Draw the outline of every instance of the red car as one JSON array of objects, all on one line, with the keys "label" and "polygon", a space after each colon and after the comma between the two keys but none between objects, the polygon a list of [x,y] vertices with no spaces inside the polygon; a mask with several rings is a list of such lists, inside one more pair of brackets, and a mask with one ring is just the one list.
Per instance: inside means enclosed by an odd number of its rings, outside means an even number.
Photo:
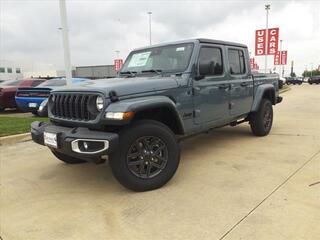
[{"label": "red car", "polygon": [[0,111],[2,111],[6,109],[7,108],[16,108],[15,95],[16,91],[18,87],[34,87],[45,81],[45,79],[27,79],[25,80],[17,80],[5,81],[0,83]]}]

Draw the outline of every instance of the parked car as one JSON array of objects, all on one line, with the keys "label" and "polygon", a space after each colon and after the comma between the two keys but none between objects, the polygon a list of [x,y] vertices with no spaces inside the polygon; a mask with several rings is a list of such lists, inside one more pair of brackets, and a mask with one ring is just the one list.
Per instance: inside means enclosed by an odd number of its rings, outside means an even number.
[{"label": "parked car", "polygon": [[42,79],[26,79],[24,80],[11,80],[0,83],[0,111],[2,111],[6,109],[7,108],[16,108],[15,95],[16,92],[18,87],[34,87],[44,82],[46,80]]},{"label": "parked car", "polygon": [[286,83],[286,79],[282,77],[279,77],[279,89],[282,89],[285,83]]},{"label": "parked car", "polygon": [[308,83],[311,84],[319,84],[320,82],[320,75],[318,76],[313,76],[308,79]]},{"label": "parked car", "polygon": [[50,122],[32,122],[31,127],[32,140],[39,144],[47,146],[58,159],[70,165],[89,161],[99,163],[108,159],[114,176],[124,186],[135,191],[145,191],[159,188],[171,179],[178,168],[180,157],[179,139],[226,125],[234,126],[248,121],[255,136],[267,136],[272,127],[273,117],[273,106],[283,100],[279,95],[278,82],[279,76],[275,74],[251,74],[248,47],[242,44],[206,39],[194,39],[142,48],[132,51],[126,60],[117,78],[91,82],[83,86],[52,91],[47,102]]},{"label": "parked car", "polygon": [[[18,88],[15,98],[16,103],[19,109],[25,112],[32,112],[34,115],[47,116],[47,112],[45,106],[46,100],[53,89],[57,89],[62,88],[62,89],[66,86],[66,82],[65,78],[55,78],[45,82],[34,88]],[[72,78],[72,84],[80,84],[90,79],[82,78]],[[40,106],[43,101],[43,104],[40,112],[38,110]]]},{"label": "parked car", "polygon": [[294,77],[286,77],[286,84],[290,85],[291,84],[295,85],[296,84],[301,85],[303,83],[303,79],[302,78]]}]

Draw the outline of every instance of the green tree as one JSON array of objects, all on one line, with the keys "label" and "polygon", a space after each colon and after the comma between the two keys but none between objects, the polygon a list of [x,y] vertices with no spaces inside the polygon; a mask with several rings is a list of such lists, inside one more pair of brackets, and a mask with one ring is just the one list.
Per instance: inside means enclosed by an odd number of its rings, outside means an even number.
[{"label": "green tree", "polygon": [[296,76],[295,72],[291,72],[293,73],[290,73],[291,78],[292,77],[296,77]]},{"label": "green tree", "polygon": [[305,70],[302,75],[304,77],[311,77],[311,75],[314,76],[320,75],[320,71],[318,70],[312,70],[312,72],[310,71]]}]

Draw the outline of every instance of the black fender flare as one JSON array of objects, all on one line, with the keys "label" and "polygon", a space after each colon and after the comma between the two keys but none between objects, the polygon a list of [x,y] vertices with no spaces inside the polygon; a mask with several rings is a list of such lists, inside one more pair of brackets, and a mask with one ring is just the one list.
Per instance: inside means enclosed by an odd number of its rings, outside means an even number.
[{"label": "black fender flare", "polygon": [[251,108],[251,112],[253,112],[258,111],[261,101],[264,95],[267,91],[271,92],[271,98],[273,99],[270,99],[273,105],[275,105],[277,102],[276,91],[274,85],[270,84],[264,84],[259,86],[258,86],[255,92],[253,103]]},{"label": "black fender flare", "polygon": [[184,127],[183,122],[176,107],[176,106],[175,102],[168,97],[166,96],[150,96],[146,97],[139,97],[116,101],[118,102],[113,102],[107,107],[105,111],[108,112],[135,112],[135,113],[150,109],[160,108],[161,107],[165,107],[169,109],[171,113],[173,113],[174,117],[178,124],[179,132],[184,133]]}]

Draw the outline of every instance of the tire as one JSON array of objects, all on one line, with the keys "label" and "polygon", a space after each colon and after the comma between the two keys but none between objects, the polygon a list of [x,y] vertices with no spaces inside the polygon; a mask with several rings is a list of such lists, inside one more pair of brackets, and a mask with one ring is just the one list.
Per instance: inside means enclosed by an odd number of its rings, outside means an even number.
[{"label": "tire", "polygon": [[53,155],[60,160],[68,164],[75,164],[86,163],[87,161],[80,159],[69,156],[62,153],[60,153],[56,151],[52,150]]},{"label": "tire", "polygon": [[171,179],[175,173],[178,167],[180,159],[180,148],[174,133],[165,125],[159,122],[151,120],[141,120],[122,130],[119,134],[119,146],[122,148],[110,157],[110,166],[113,174],[118,181],[125,187],[131,190],[141,192],[156,189],[161,187]]},{"label": "tire", "polygon": [[264,136],[268,135],[272,127],[273,119],[273,113],[272,104],[270,100],[263,98],[261,101],[260,106],[258,111],[251,114],[249,124],[250,122],[251,129],[253,134],[257,136]]},{"label": "tire", "polygon": [[38,114],[37,110],[32,110],[31,112],[34,116],[38,116]]}]

